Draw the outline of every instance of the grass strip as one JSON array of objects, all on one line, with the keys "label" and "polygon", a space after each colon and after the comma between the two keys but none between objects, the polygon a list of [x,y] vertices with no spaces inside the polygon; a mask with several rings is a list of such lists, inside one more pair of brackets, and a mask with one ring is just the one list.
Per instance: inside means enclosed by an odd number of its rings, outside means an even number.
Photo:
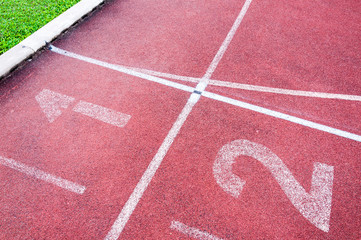
[{"label": "grass strip", "polygon": [[5,52],[20,42],[69,8],[81,0],[0,0],[0,54]]}]

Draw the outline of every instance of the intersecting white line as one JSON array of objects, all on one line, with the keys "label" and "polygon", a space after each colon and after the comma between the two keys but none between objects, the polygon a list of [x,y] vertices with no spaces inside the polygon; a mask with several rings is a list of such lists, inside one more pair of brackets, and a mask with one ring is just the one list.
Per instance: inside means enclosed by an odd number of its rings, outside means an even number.
[{"label": "intersecting white line", "polygon": [[[307,97],[311,97],[329,99],[334,99],[356,101],[361,101],[361,96],[357,95],[341,94],[321,92],[308,91],[287,89],[281,88],[268,87],[255,85],[238,83],[234,82],[230,82],[210,79],[208,85],[218,86],[223,87],[253,91],[270,93],[287,95]],[[129,67],[124,66],[125,68],[129,68],[136,71],[159,77],[163,77],[176,80],[191,82],[199,82],[203,78],[184,76],[156,71],[146,69]]]},{"label": "intersecting white line", "polygon": [[[281,88],[268,87],[256,85],[247,84],[209,79],[208,85],[218,86],[223,87],[253,91],[269,93],[288,95],[294,96],[309,97],[329,99],[334,99],[354,101],[361,101],[361,96],[357,95],[343,94],[320,92],[297,90]],[[203,78],[195,77],[185,76],[168,73],[161,72],[142,68],[131,67],[122,65],[115,65],[107,63],[107,65],[117,66],[117,70],[121,68],[128,69],[141,73],[157,77],[169,78],[170,79],[183,81],[196,83],[200,82]],[[54,52],[60,53],[65,51],[54,47]],[[76,54],[72,53],[68,53],[75,56]],[[102,64],[106,66],[106,63]]]}]

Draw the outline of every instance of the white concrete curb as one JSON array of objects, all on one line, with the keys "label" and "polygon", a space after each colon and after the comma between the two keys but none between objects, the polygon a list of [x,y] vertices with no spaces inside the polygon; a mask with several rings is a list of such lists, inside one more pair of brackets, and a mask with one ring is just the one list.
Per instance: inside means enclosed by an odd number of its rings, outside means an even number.
[{"label": "white concrete curb", "polygon": [[20,64],[40,49],[45,46],[47,42],[50,42],[75,23],[84,16],[90,12],[99,5],[105,1],[103,0],[81,0],[81,1],[63,13],[41,28],[24,40],[0,56],[0,78],[3,77]]}]

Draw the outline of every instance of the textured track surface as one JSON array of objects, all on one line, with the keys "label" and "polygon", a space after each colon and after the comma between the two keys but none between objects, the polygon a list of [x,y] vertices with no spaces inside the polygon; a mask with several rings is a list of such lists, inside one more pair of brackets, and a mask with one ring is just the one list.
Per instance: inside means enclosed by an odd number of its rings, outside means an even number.
[{"label": "textured track surface", "polygon": [[[286,1],[168,1],[152,0],[118,1],[107,4],[91,18],[52,44],[63,52],[47,50],[0,85],[0,184],[2,192],[0,199],[0,239],[153,239],[360,239],[361,235],[361,166],[360,162],[361,138],[360,112],[361,44],[361,4],[357,1],[320,1],[308,2]],[[310,93],[341,94],[350,100],[295,96],[289,90],[306,91]],[[286,90],[283,94],[245,90],[238,84],[248,84],[259,90],[259,86]],[[144,75],[137,75],[120,66],[127,66]],[[229,87],[216,86],[214,80],[220,81]],[[173,83],[183,84],[177,90]],[[238,27],[233,24],[242,19]],[[224,49],[224,55],[217,58]]]}]

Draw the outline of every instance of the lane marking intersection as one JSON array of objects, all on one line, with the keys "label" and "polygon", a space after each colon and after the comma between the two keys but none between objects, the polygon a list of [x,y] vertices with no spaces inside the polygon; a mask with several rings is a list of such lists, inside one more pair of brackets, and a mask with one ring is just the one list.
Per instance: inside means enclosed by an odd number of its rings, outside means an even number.
[{"label": "lane marking intersection", "polygon": [[[291,122],[308,127],[325,132],[353,140],[361,143],[361,135],[356,134],[321,124],[283,113],[238,100],[234,99],[210,92],[206,91],[200,91],[203,93],[201,95],[208,98],[219,101],[236,106],[246,109]],[[128,71],[129,69],[120,66],[107,63],[97,60],[82,56],[78,54],[72,53],[52,46],[50,51],[69,57],[95,64],[101,66],[106,67],[109,65],[113,66],[108,68],[121,72],[144,79],[166,85],[167,86],[189,92],[194,92],[194,88],[157,77],[142,73],[138,73],[134,74],[135,70]],[[200,78],[202,83],[202,79],[207,82],[207,84],[211,82],[211,79]],[[351,98],[347,100],[354,99],[358,99],[353,97],[355,95],[349,95]]]}]

